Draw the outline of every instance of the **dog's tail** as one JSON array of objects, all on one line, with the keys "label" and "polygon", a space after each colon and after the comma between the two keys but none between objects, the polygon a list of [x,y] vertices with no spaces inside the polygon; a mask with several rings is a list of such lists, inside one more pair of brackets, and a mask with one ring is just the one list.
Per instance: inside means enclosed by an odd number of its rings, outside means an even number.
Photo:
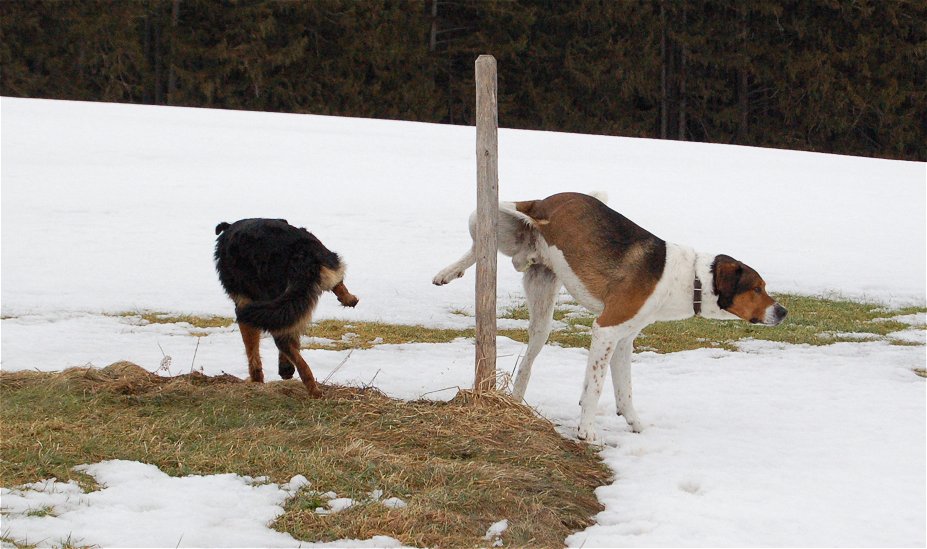
[{"label": "dog's tail", "polygon": [[[510,216],[521,221],[529,226],[537,228],[538,226],[547,224],[549,221],[544,214],[535,210],[535,204],[542,202],[538,200],[530,200],[532,201],[512,202],[500,202],[499,207],[501,214]],[[606,192],[602,191],[592,191],[586,194],[607,205],[608,197]]]},{"label": "dog's tail", "polygon": [[222,222],[217,225],[215,229],[215,233],[216,235],[220,235],[223,231],[227,230],[231,225],[226,222]]},{"label": "dog's tail", "polygon": [[499,207],[500,214],[508,215],[524,223],[529,226],[534,227],[539,224],[543,224],[547,221],[539,221],[526,212],[530,212],[530,205],[537,201],[528,201],[524,202],[500,202]]},{"label": "dog's tail", "polygon": [[236,308],[237,321],[274,333],[292,327],[311,314],[315,307],[321,292],[317,284],[311,282],[304,272],[302,276],[291,277],[285,292],[272,300],[252,302]]}]

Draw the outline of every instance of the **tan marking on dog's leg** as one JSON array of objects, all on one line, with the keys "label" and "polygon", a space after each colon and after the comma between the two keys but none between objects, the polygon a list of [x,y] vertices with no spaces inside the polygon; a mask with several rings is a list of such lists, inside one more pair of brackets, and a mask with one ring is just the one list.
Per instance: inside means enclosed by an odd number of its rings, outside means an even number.
[{"label": "tan marking on dog's leg", "polygon": [[336,296],[342,305],[350,307],[355,307],[360,300],[348,290],[343,281],[342,281],[335,285],[331,290]]},{"label": "tan marking on dog's leg", "polygon": [[260,355],[260,344],[261,330],[246,324],[238,322],[239,327],[248,360],[248,366],[250,379],[254,382],[263,383],[263,376],[262,365]]},{"label": "tan marking on dog's leg", "polygon": [[302,357],[299,351],[299,339],[297,335],[293,334],[284,334],[273,337],[279,352],[291,362],[298,372],[302,381],[309,393],[313,397],[320,397],[322,393],[308,365]]},{"label": "tan marking on dog's leg", "polygon": [[319,286],[323,291],[332,290],[335,286],[343,281],[345,270],[345,265],[343,262],[338,269],[330,269],[323,266],[320,270],[320,279]]}]

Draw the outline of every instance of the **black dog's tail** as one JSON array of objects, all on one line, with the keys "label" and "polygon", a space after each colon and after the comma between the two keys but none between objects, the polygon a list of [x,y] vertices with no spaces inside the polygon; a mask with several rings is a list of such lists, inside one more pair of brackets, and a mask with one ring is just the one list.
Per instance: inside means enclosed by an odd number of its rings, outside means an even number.
[{"label": "black dog's tail", "polygon": [[284,293],[271,300],[252,302],[236,309],[237,321],[244,323],[266,331],[275,332],[290,328],[309,316],[315,307],[321,292],[316,284],[310,282],[304,273],[301,277],[291,278]]},{"label": "black dog's tail", "polygon": [[216,235],[220,235],[220,234],[231,226],[228,222],[222,222],[217,225],[215,229],[215,233]]}]

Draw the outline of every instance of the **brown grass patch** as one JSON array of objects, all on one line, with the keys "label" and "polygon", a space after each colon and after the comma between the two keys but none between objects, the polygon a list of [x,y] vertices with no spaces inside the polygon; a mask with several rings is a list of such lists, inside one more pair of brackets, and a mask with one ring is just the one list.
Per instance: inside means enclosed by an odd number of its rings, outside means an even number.
[{"label": "brown grass patch", "polygon": [[601,508],[592,491],[609,480],[610,473],[588,447],[559,437],[551,424],[526,407],[498,393],[479,395],[462,390],[452,402],[396,401],[371,388],[325,386],[323,399],[308,399],[300,382],[246,383],[232,376],[210,377],[197,373],[169,378],[154,375],[131,363],[117,363],[101,370],[78,368],[59,373],[0,372],[2,459],[0,463],[0,484],[10,486],[51,477],[89,481],[70,469],[75,465],[119,458],[152,463],[171,475],[234,473],[254,476],[267,475],[277,483],[301,473],[310,479],[312,491],[330,491],[365,502],[373,490],[383,490],[383,497],[399,497],[409,504],[403,509],[392,509],[366,502],[332,515],[315,514],[319,496],[304,491],[291,501],[273,526],[304,540],[329,540],[387,535],[416,546],[466,547],[487,545],[482,538],[491,523],[506,517],[511,525],[503,536],[506,546],[562,546],[565,536],[590,524],[592,516]]}]

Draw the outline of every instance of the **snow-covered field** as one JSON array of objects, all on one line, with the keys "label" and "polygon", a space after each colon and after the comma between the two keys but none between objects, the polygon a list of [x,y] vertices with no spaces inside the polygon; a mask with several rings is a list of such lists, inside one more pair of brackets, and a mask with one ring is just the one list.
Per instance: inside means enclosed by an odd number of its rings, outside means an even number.
[{"label": "snow-covered field", "polygon": [[[347,286],[362,299],[357,309],[341,309],[332,295],[323,298],[316,316],[455,327],[472,325],[472,318],[450,312],[472,306],[473,274],[440,289],[431,285],[431,276],[470,246],[465,221],[475,202],[473,128],[342,118],[2,98],[0,105],[2,205],[2,349],[0,368],[49,370],[128,359],[154,371],[167,352],[175,373],[195,369],[246,376],[241,341],[235,329],[216,329],[198,341],[179,325],[149,325],[111,314],[144,310],[232,315],[232,308],[216,280],[211,258],[215,224],[244,217],[281,217],[308,228],[349,261]],[[594,526],[565,540],[574,546],[924,546],[927,541],[927,428],[924,380],[910,371],[925,365],[924,315],[913,315],[903,336],[921,345],[901,347],[879,340],[817,347],[743,342],[739,352],[700,350],[664,355],[641,353],[634,355],[635,401],[646,430],[634,435],[614,412],[614,402],[603,396],[597,424],[608,445],[600,454],[615,471],[616,481],[597,493],[606,507]],[[500,131],[500,196],[504,199],[538,198],[563,190],[608,192],[611,206],[663,238],[740,258],[762,273],[771,292],[832,293],[898,305],[925,305],[927,168],[924,164],[752,148],[541,132]],[[44,484],[72,497],[51,497],[34,486],[2,495],[3,531],[29,532],[30,542],[68,532],[85,543],[131,545],[104,526],[130,520],[145,532],[145,513],[118,496],[124,482],[159,482],[152,508],[166,508],[179,499],[208,500],[214,485],[270,510],[253,524],[240,524],[234,511],[207,515],[215,531],[184,520],[143,543],[159,545],[285,545],[297,543],[265,527],[293,486],[260,485],[236,476],[164,480],[158,471],[120,463],[89,466],[119,479],[99,493],[80,495],[72,487]],[[461,340],[446,344],[385,345],[352,354],[331,381],[374,384],[398,398],[445,398],[472,382],[472,342]],[[539,357],[526,399],[570,435],[575,427],[586,351],[550,346]],[[500,308],[520,300],[520,277],[500,258]],[[343,361],[346,352],[303,351],[317,376],[324,379]],[[504,338],[499,342],[499,367],[511,371],[525,346]],[[62,505],[57,517],[24,516],[19,498],[33,498],[31,506]],[[264,356],[271,356],[273,342],[263,341]],[[226,541],[241,527],[241,542]]]}]

